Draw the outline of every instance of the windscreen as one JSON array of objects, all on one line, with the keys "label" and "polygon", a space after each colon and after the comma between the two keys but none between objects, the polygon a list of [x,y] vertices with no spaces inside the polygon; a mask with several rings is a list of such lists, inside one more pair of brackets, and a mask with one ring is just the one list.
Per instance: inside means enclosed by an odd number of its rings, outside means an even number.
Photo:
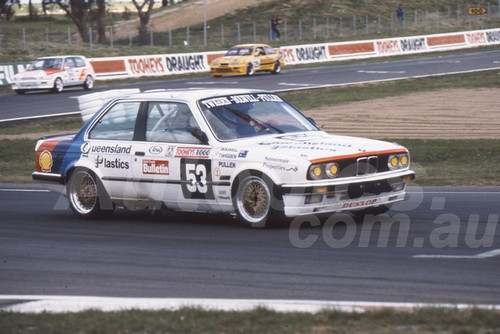
[{"label": "windscreen", "polygon": [[283,100],[278,95],[266,93],[255,93],[251,94],[243,94],[224,96],[200,100],[199,105],[206,120],[215,136],[220,140],[224,141],[263,135],[288,133],[308,131],[317,131],[316,126],[297,110]]},{"label": "windscreen", "polygon": [[55,69],[61,69],[62,65],[62,58],[42,58],[40,59],[36,59],[31,65],[32,69],[34,70]]}]

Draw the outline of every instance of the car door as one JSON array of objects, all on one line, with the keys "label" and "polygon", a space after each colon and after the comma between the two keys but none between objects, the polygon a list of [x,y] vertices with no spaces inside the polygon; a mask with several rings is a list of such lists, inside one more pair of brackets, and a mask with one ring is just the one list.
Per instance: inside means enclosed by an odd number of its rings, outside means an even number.
[{"label": "car door", "polygon": [[62,71],[63,81],[65,86],[72,86],[77,84],[77,81],[78,75],[75,62],[73,58],[74,57],[67,57],[64,59],[63,68],[63,73]]},{"label": "car door", "polygon": [[136,190],[140,197],[163,202],[170,208],[188,211],[202,210],[213,203],[215,199],[212,187],[211,172],[211,147],[192,134],[201,130],[187,103],[173,101],[163,102],[149,102],[147,108],[144,140],[140,144],[141,157],[135,157],[133,171],[135,180],[140,180],[136,185]]},{"label": "car door", "polygon": [[136,156],[138,147],[135,136],[138,119],[142,105],[139,101],[119,101],[111,106],[103,115],[97,119],[91,127],[87,136],[87,140],[82,147],[82,156],[88,160],[86,165],[91,165],[96,174],[99,176],[111,198],[116,199],[136,200],[137,196],[136,190],[133,184],[132,163]]},{"label": "car door", "polygon": [[263,46],[262,50],[261,63],[261,67],[262,65],[263,69],[273,69],[274,65],[275,57],[275,52],[273,55],[273,50],[270,48],[264,48]]},{"label": "car door", "polygon": [[75,65],[74,71],[75,73],[75,80],[74,84],[77,85],[81,85],[83,84],[85,80],[87,75],[90,74],[86,66],[86,64],[84,60],[80,57],[73,57],[73,58]]}]

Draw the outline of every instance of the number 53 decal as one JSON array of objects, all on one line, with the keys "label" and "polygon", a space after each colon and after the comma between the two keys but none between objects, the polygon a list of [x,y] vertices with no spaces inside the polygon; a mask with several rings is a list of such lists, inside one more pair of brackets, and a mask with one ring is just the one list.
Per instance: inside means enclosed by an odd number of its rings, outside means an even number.
[{"label": "number 53 decal", "polygon": [[211,160],[203,159],[181,159],[181,178],[182,182],[181,185],[184,198],[189,199],[213,199],[215,198],[213,193],[211,175]]}]

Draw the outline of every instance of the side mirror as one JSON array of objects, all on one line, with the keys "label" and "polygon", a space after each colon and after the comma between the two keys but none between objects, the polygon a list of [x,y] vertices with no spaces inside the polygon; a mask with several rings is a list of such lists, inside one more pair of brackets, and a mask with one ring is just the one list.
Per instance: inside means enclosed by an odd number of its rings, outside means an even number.
[{"label": "side mirror", "polygon": [[312,124],[317,127],[317,125],[315,121],[312,117],[307,117],[307,120]]},{"label": "side mirror", "polygon": [[208,145],[208,138],[205,132],[198,128],[192,128],[190,132],[191,134],[201,142],[201,144]]},{"label": "side mirror", "polygon": [[26,67],[26,70],[32,70],[33,68],[32,64],[28,64]]}]

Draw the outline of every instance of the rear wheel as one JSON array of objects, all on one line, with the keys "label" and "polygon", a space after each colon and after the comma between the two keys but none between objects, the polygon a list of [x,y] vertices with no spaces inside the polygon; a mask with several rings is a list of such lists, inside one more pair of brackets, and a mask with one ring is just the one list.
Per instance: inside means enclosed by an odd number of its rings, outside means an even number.
[{"label": "rear wheel", "polygon": [[247,66],[247,74],[248,76],[252,76],[255,72],[254,67],[252,63],[249,63]]},{"label": "rear wheel", "polygon": [[89,75],[90,76],[87,76],[83,84],[84,91],[85,90],[91,90],[93,88],[94,82],[93,78]]},{"label": "rear wheel", "polygon": [[106,191],[98,178],[90,171],[83,169],[79,169],[72,174],[67,185],[67,194],[70,207],[77,216],[90,219],[104,217],[110,215],[113,211],[113,206]]},{"label": "rear wheel", "polygon": [[56,78],[55,82],[54,80],[54,85],[52,91],[56,93],[59,93],[63,91],[64,87],[64,86],[63,82],[61,78]]},{"label": "rear wheel", "polygon": [[278,60],[277,62],[275,62],[273,70],[270,72],[273,74],[279,74],[281,71],[281,66]]}]

